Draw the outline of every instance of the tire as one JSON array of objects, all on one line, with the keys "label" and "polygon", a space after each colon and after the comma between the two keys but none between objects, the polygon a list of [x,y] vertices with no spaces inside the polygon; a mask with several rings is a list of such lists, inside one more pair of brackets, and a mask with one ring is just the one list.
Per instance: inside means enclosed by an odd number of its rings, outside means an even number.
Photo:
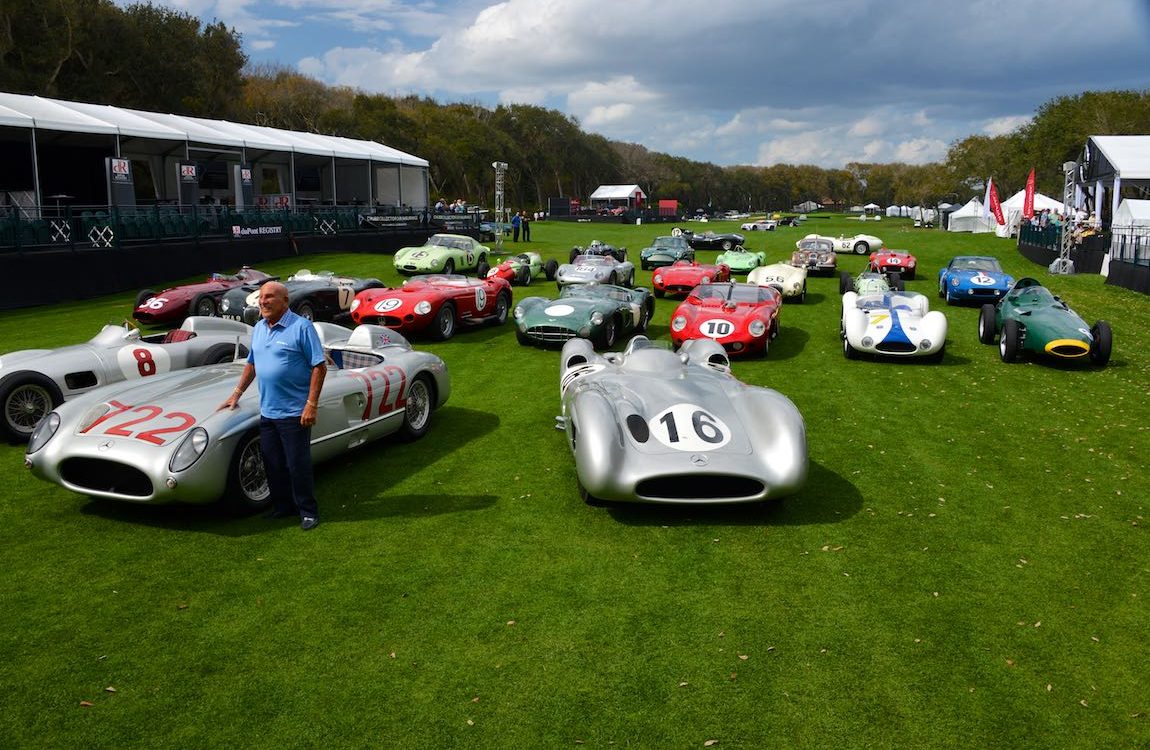
[{"label": "tire", "polygon": [[295,312],[300,316],[310,321],[315,321],[315,310],[311,303],[303,302],[297,308]]},{"label": "tire", "polygon": [[480,261],[476,267],[476,277],[480,279],[486,278],[487,275],[490,270],[490,266],[484,261]]},{"label": "tire", "polygon": [[193,300],[189,308],[189,315],[213,317],[217,316],[217,307],[215,299],[211,295],[205,294],[199,294]]},{"label": "tire", "polygon": [[914,280],[916,276],[916,269],[908,269],[904,274],[905,280]]},{"label": "tire", "polygon": [[849,291],[854,291],[854,281],[848,272],[840,272],[840,286],[839,293],[842,295]]},{"label": "tire", "polygon": [[446,302],[442,306],[432,322],[431,329],[432,336],[438,340],[445,340],[449,339],[454,335],[455,327],[455,312],[454,305],[450,302]]},{"label": "tire", "polygon": [[806,281],[804,281],[802,289],[799,295],[795,298],[797,303],[801,304],[805,303],[807,292],[807,286]]},{"label": "tire", "polygon": [[0,430],[7,439],[13,442],[27,442],[39,421],[63,401],[62,393],[52,380],[41,374],[32,372],[12,374],[0,382],[0,407],[2,407],[2,419],[0,419]]},{"label": "tire", "polygon": [[577,485],[580,498],[587,506],[594,507],[609,507],[611,504],[589,493],[583,485],[577,479]]},{"label": "tire", "polygon": [[869,253],[869,247],[867,243],[863,241],[858,241],[853,247],[853,252],[858,255],[863,255]]},{"label": "tire", "polygon": [[448,275],[453,274],[455,270],[455,265],[454,260],[449,258],[445,261],[443,270],[442,274]]},{"label": "tire", "polygon": [[720,246],[724,252],[730,251],[733,247],[733,242],[729,240],[723,240]]},{"label": "tire", "polygon": [[647,262],[641,260],[641,270],[645,271],[649,270],[649,266]]},{"label": "tire", "polygon": [[544,266],[544,270],[547,280],[552,281],[554,280],[558,269],[558,262],[553,259],[549,259]]},{"label": "tire", "polygon": [[428,430],[435,399],[434,387],[428,375],[422,373],[414,379],[408,389],[406,396],[406,401],[402,424],[398,431],[399,438],[407,443],[421,438]]},{"label": "tire", "polygon": [[945,354],[945,343],[938,351],[933,354],[929,355],[928,361],[932,363],[940,363],[943,361]]},{"label": "tire", "polygon": [[600,348],[605,349],[609,349],[615,344],[617,333],[617,322],[614,315],[605,321],[603,328],[600,334],[598,343]]},{"label": "tire", "polygon": [[1018,356],[1021,338],[1021,328],[1017,320],[1009,319],[1004,322],[999,342],[1000,356],[1003,362],[1008,363],[1014,362]]},{"label": "tire", "polygon": [[1093,342],[1090,351],[1090,359],[1095,366],[1102,367],[1108,363],[1111,355],[1112,345],[1112,331],[1107,321],[1099,320],[1092,326],[1091,331]]},{"label": "tire", "polygon": [[948,306],[954,306],[958,304],[958,300],[952,296],[949,288],[947,288],[943,295]]},{"label": "tire", "polygon": [[947,285],[945,280],[941,280],[939,286],[938,293],[939,299],[945,299],[947,295],[946,290]]},{"label": "tire", "polygon": [[574,263],[575,259],[579,256],[580,252],[578,247],[573,247],[570,252],[569,255],[568,263]]},{"label": "tire", "polygon": [[896,272],[890,272],[888,275],[888,281],[891,288],[895,291],[904,291],[905,287],[900,273]]},{"label": "tire", "polygon": [[859,353],[849,342],[849,341],[845,335],[842,337],[844,357],[849,360],[857,359],[859,357]]},{"label": "tire", "polygon": [[507,321],[511,303],[510,295],[505,293],[500,293],[497,298],[496,303],[494,316],[492,320],[492,325],[502,325]]},{"label": "tire", "polygon": [[608,284],[613,286],[618,284],[618,279],[616,273],[612,271],[608,279]]},{"label": "tire", "polygon": [[647,328],[654,313],[654,300],[648,296],[646,303],[643,306],[639,323],[635,329],[635,333],[645,333]]},{"label": "tire", "polygon": [[139,292],[136,297],[135,307],[138,307],[152,297],[156,296],[156,291],[149,289],[144,289]]},{"label": "tire", "polygon": [[226,343],[218,343],[212,345],[197,358],[193,366],[200,366],[220,364],[231,362],[235,359],[236,353],[236,349],[235,345]]},{"label": "tire", "polygon": [[768,335],[768,339],[771,341],[775,340],[779,334],[780,329],[780,325],[777,317],[772,319]]},{"label": "tire", "polygon": [[530,285],[532,279],[530,267],[526,265],[521,265],[518,270],[516,276],[516,281],[519,285],[526,286]]},{"label": "tire", "polygon": [[985,304],[981,307],[978,325],[978,334],[979,340],[982,344],[989,345],[994,344],[997,332],[996,327],[996,307],[992,304]]},{"label": "tire", "polygon": [[665,295],[665,290],[658,288],[654,288],[653,293],[655,297],[659,298],[663,298]]},{"label": "tire", "polygon": [[238,513],[252,513],[267,507],[272,502],[263,462],[258,431],[253,430],[242,436],[238,442],[228,469],[227,488],[223,502],[229,510]]},{"label": "tire", "polygon": [[486,265],[490,268],[489,264],[487,262],[487,257],[486,253],[481,253],[477,258],[477,263],[476,261],[477,268],[481,266]]}]

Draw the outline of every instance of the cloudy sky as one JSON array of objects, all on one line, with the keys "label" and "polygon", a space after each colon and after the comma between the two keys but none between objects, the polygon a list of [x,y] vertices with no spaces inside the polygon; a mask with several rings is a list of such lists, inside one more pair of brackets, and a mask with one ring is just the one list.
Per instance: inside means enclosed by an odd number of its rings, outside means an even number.
[{"label": "cloudy sky", "polygon": [[917,0],[622,0],[616,3],[585,0],[151,0],[209,20],[221,20],[241,33],[250,62],[283,64],[326,82],[387,94],[418,93],[444,102],[531,103],[575,116],[586,130],[655,150],[722,165],[800,163],[836,168],[852,161],[921,163],[942,160],[951,142],[973,134],[1002,134],[1025,122],[1041,104],[1058,95],[1093,90],[1150,88],[1150,0],[967,0],[942,4]]}]

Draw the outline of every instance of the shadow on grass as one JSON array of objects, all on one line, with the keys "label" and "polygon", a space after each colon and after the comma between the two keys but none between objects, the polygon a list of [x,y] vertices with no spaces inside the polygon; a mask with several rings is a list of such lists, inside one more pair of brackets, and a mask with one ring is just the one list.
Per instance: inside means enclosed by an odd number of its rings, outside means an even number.
[{"label": "shadow on grass", "polygon": [[[435,414],[430,432],[418,441],[408,444],[389,437],[316,466],[315,476],[320,509],[325,522],[403,516],[426,516],[484,509],[494,504],[498,498],[486,495],[376,495],[460,448],[498,428],[500,421],[495,413],[447,406]],[[297,523],[295,519],[266,520],[259,515],[238,516],[219,504],[195,505],[139,505],[92,497],[80,512],[111,520],[172,529],[239,537],[260,533]],[[359,499],[357,488],[362,488],[363,500]]]},{"label": "shadow on grass", "polygon": [[854,516],[863,507],[862,495],[853,484],[840,475],[816,462],[810,461],[807,484],[798,494],[789,497],[748,505],[670,505],[620,504],[608,506],[607,510],[615,520],[625,524],[638,526],[657,525],[771,525],[780,526],[837,523]]},{"label": "shadow on grass", "polygon": [[770,360],[786,360],[796,357],[803,351],[810,339],[810,334],[805,330],[793,327],[781,326],[778,337],[770,344],[766,358]]}]

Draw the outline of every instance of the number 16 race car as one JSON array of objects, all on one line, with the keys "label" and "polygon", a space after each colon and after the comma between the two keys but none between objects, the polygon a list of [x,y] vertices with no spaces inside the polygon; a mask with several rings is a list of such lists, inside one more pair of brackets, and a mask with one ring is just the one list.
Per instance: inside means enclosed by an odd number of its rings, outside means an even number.
[{"label": "number 16 race car", "polygon": [[251,327],[243,323],[216,318],[191,316],[186,318],[180,329],[146,336],[130,325],[107,325],[90,341],[53,350],[26,350],[0,356],[0,406],[4,410],[0,430],[7,439],[19,442],[26,441],[41,418],[64,401],[99,386],[126,380],[146,379],[184,368],[230,361],[238,355],[245,356],[250,345]]},{"label": "number 16 race car", "polygon": [[[24,462],[36,477],[89,496],[147,504],[211,502],[221,498],[235,510],[254,510],[267,505],[270,499],[259,447],[259,396],[255,385],[242,397],[236,409],[220,409],[238,381],[244,362],[194,369],[99,390],[63,404],[41,421],[29,441]],[[450,394],[450,382],[444,362],[432,354],[414,351],[400,334],[379,326],[360,326],[353,331],[328,323],[314,323],[330,361],[311,435],[311,459],[317,463],[397,431],[405,439],[416,439],[427,431],[433,410],[445,403]]]},{"label": "number 16 race car", "polygon": [[729,359],[721,346],[710,339],[689,341],[677,353],[637,335],[623,353],[595,354],[589,341],[577,338],[565,344],[561,356],[562,427],[574,457],[579,487],[585,501],[633,501],[647,503],[745,503],[780,497],[799,491],[807,477],[808,461],[805,422],[791,400],[774,390],[744,384],[731,375]]}]

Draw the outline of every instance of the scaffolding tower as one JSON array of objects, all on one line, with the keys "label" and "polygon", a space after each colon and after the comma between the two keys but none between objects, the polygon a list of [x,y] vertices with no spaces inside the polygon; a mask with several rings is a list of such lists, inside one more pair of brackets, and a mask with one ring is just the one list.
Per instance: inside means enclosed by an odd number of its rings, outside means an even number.
[{"label": "scaffolding tower", "polygon": [[1061,239],[1058,258],[1051,263],[1048,270],[1053,274],[1075,274],[1074,262],[1071,258],[1071,252],[1074,242],[1073,222],[1076,179],[1078,163],[1074,161],[1068,161],[1063,164],[1064,174],[1064,186],[1063,197],[1064,215],[1061,230]]}]

